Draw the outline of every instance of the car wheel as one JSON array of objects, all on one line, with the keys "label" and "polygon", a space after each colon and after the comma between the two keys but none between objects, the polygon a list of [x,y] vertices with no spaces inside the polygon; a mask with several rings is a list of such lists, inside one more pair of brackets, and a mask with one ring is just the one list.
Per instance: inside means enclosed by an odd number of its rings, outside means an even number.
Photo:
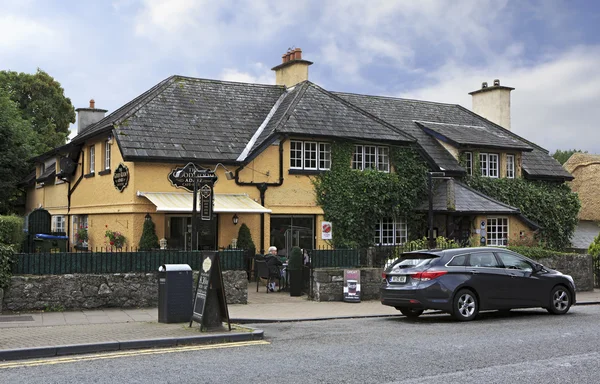
[{"label": "car wheel", "polygon": [[567,313],[570,308],[572,304],[570,292],[563,286],[558,286],[553,288],[551,292],[550,299],[551,300],[550,305],[547,309],[549,313],[558,315]]},{"label": "car wheel", "polygon": [[399,311],[405,316],[410,319],[413,319],[418,317],[422,314],[424,310],[420,309],[408,308],[398,308]]},{"label": "car wheel", "polygon": [[454,318],[460,321],[466,321],[473,320],[477,316],[479,309],[478,302],[477,298],[473,292],[467,289],[461,289],[455,296],[453,302],[453,309],[452,314]]}]

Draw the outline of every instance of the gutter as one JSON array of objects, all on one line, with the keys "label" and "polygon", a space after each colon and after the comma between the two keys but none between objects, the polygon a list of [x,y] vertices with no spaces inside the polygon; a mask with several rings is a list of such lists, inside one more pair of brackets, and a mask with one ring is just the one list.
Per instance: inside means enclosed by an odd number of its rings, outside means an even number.
[{"label": "gutter", "polygon": [[[264,208],[265,202],[265,195],[268,187],[277,187],[282,185],[284,180],[283,173],[283,144],[287,139],[287,135],[284,138],[280,140],[279,147],[279,180],[273,183],[259,182],[244,182],[239,180],[239,172],[244,169],[245,165],[243,164],[236,169],[234,178],[236,185],[243,186],[256,186],[260,193],[260,198],[261,204]],[[264,219],[264,213],[261,213],[261,222],[260,229],[261,233],[260,240],[260,253],[263,254],[265,253],[264,237],[265,230]]]}]

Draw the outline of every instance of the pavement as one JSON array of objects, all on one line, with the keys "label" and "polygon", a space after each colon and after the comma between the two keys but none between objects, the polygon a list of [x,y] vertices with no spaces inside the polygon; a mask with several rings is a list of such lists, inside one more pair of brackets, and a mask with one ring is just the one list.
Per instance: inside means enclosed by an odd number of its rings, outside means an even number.
[{"label": "pavement", "polygon": [[[138,348],[167,347],[196,344],[247,341],[263,339],[264,331],[244,325],[271,322],[290,322],[356,318],[401,316],[394,308],[381,305],[379,301],[363,301],[359,303],[310,301],[305,297],[292,297],[286,292],[265,293],[264,287],[257,293],[251,283],[248,294],[248,304],[228,305],[229,315],[232,325],[232,331],[201,332],[197,323],[190,327],[188,323],[167,324],[158,322],[158,308],[128,309],[112,308],[57,312],[5,313],[0,316],[0,360],[15,360],[122,350]],[[588,292],[578,292],[576,305],[600,305],[600,289]]]}]

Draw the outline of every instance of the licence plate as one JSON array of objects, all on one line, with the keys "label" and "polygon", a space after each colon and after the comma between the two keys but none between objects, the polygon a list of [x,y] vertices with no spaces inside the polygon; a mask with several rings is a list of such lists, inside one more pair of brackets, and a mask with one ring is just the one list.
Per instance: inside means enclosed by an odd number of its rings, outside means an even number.
[{"label": "licence plate", "polygon": [[406,281],[406,276],[391,276],[390,281],[390,282],[405,283]]}]

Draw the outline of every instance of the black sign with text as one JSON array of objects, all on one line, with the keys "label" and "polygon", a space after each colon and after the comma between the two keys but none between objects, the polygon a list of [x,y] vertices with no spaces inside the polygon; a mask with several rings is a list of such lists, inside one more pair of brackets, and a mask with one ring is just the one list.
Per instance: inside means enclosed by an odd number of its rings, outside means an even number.
[{"label": "black sign with text", "polygon": [[200,188],[203,182],[210,181],[213,183],[217,181],[217,177],[213,171],[201,168],[193,164],[189,164],[184,167],[178,167],[174,169],[169,173],[168,178],[171,184],[175,187],[184,189],[192,193],[194,189],[194,179],[196,179],[198,183],[198,188]]},{"label": "black sign with text", "polygon": [[116,169],[113,175],[113,180],[115,188],[121,192],[127,187],[129,180],[129,172],[128,167],[121,163]]},{"label": "black sign with text", "polygon": [[[223,281],[218,252],[212,251],[203,251],[202,256],[203,261],[200,268],[194,301],[192,317],[190,324],[190,328],[194,320],[200,324],[201,330],[221,325],[223,321],[227,323],[230,331],[231,329]],[[212,310],[214,313],[207,312]],[[217,300],[217,303],[211,301]]]}]

